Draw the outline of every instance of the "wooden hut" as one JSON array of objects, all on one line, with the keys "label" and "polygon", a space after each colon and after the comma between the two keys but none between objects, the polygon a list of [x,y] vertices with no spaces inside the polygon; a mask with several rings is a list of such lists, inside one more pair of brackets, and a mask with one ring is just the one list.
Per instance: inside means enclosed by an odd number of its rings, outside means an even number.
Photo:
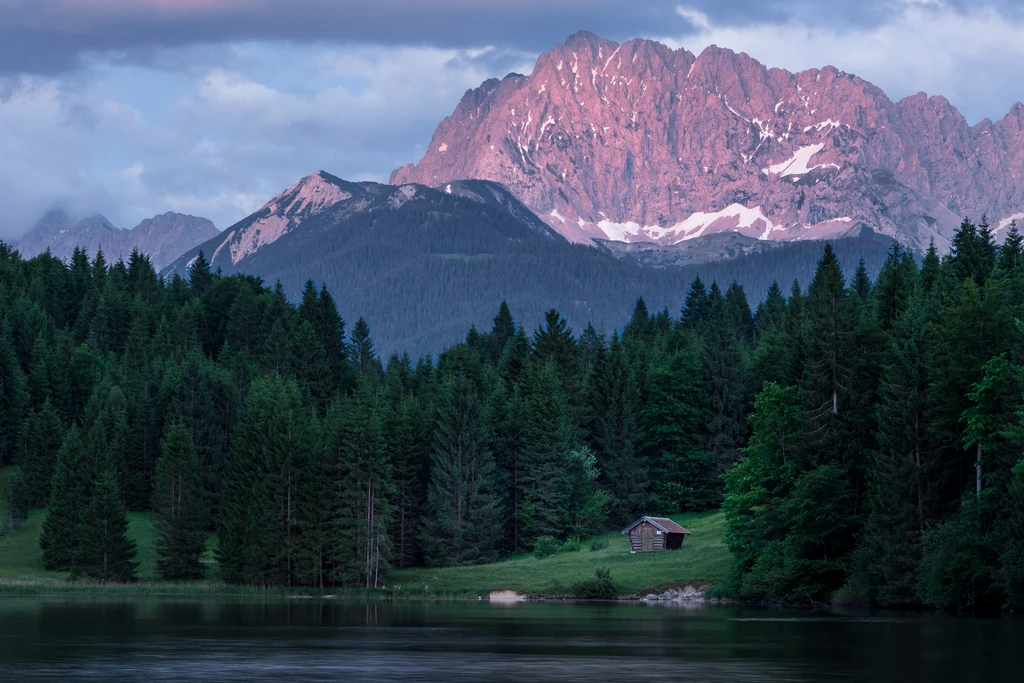
[{"label": "wooden hut", "polygon": [[678,549],[682,547],[685,536],[691,533],[680,525],[668,518],[644,516],[622,531],[623,535],[628,533],[631,552],[657,552]]}]

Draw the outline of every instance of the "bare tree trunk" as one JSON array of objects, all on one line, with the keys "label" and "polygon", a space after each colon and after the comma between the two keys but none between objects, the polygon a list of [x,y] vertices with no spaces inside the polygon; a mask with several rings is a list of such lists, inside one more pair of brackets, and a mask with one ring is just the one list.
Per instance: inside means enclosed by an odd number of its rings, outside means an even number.
[{"label": "bare tree trunk", "polygon": [[977,445],[976,479],[976,497],[980,502],[980,497],[982,489],[982,445],[980,441]]}]

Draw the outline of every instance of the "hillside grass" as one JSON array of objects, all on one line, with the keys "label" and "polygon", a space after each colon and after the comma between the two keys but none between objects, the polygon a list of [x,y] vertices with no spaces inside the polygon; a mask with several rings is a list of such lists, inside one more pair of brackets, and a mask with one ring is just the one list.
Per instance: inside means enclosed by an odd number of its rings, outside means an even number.
[{"label": "hillside grass", "polygon": [[[387,590],[375,594],[411,598],[483,596],[493,590],[513,590],[536,596],[568,596],[577,582],[593,576],[597,568],[608,568],[621,596],[641,595],[677,585],[720,586],[727,580],[731,567],[731,555],[723,543],[724,514],[717,512],[676,515],[671,518],[691,531],[680,551],[630,554],[627,538],[616,531],[582,543],[583,549],[542,558],[529,554],[519,555],[491,564],[471,567],[394,569],[389,575]],[[163,582],[157,573],[152,519],[149,513],[129,513],[129,537],[137,543],[138,581],[132,584],[100,584],[68,581],[66,573],[44,571],[39,543],[46,510],[32,510],[22,526],[10,534],[0,531],[0,593],[34,594],[53,593],[206,596],[225,596],[368,595],[365,591],[315,591],[307,589],[269,589],[227,585],[216,579],[216,562],[213,555],[214,537],[203,561],[208,568],[206,580],[192,582]],[[11,468],[0,469],[0,497],[5,491]]]},{"label": "hillside grass", "polygon": [[[724,513],[717,512],[674,515],[673,519],[692,532],[679,551],[630,554],[627,537],[619,533],[610,533],[594,539],[581,551],[560,553],[550,557],[538,558],[533,555],[521,555],[491,564],[471,567],[397,569],[389,573],[388,582],[397,596],[407,592],[458,596],[475,595],[484,596],[492,590],[513,590],[532,595],[549,596],[570,595],[574,584],[593,575],[598,568],[607,568],[621,595],[641,595],[677,585],[720,586],[727,580],[731,567],[731,556],[724,544]],[[596,543],[601,549],[589,551],[590,543]]]}]

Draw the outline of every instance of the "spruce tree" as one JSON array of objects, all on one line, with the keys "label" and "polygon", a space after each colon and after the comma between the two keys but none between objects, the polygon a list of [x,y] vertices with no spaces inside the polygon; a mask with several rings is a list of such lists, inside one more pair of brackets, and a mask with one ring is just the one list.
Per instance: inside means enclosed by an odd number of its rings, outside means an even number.
[{"label": "spruce tree", "polygon": [[430,441],[429,430],[420,399],[413,395],[405,394],[391,399],[386,412],[385,424],[387,428],[384,435],[387,450],[392,456],[392,477],[394,485],[393,522],[389,532],[394,550],[394,564],[399,567],[411,566],[421,556],[419,540],[421,521],[424,509],[426,471]]},{"label": "spruce tree", "polygon": [[305,456],[309,449],[308,423],[302,408],[297,385],[274,375],[256,380],[249,391],[233,437],[230,457],[226,472],[218,526],[219,532],[218,559],[224,580],[231,583],[270,586],[291,585],[294,579],[297,540],[298,494]]},{"label": "spruce tree", "polygon": [[649,397],[644,412],[645,437],[643,449],[651,468],[652,506],[664,514],[707,509],[717,503],[720,497],[717,484],[717,465],[712,454],[706,452],[702,435],[710,417],[707,390],[702,381],[699,363],[692,353],[684,350],[678,352],[653,370],[650,379]]},{"label": "spruce tree", "polygon": [[868,471],[868,516],[856,567],[869,592],[868,598],[885,605],[907,605],[916,601],[917,569],[923,555],[925,531],[938,514],[932,482],[934,478],[934,451],[928,428],[931,411],[928,393],[929,379],[926,363],[928,329],[923,302],[919,297],[894,323],[891,348],[881,378],[880,401],[877,407],[877,448]]},{"label": "spruce tree", "polygon": [[359,318],[352,330],[349,357],[357,373],[365,378],[377,380],[383,372],[372,341],[368,324],[364,318]]},{"label": "spruce tree", "polygon": [[692,283],[686,297],[680,320],[683,328],[691,331],[702,332],[711,319],[712,314],[711,305],[705,285],[698,275]]},{"label": "spruce tree", "polygon": [[211,285],[213,280],[209,263],[201,249],[189,269],[189,281],[190,289],[194,297],[201,298]]},{"label": "spruce tree", "polygon": [[519,552],[526,549],[529,540],[524,529],[523,509],[526,498],[526,487],[528,479],[526,475],[525,438],[527,418],[521,388],[500,378],[490,398],[488,407],[491,429],[492,448],[497,468],[496,481],[505,494],[502,499],[504,524],[502,549],[512,552]]},{"label": "spruce tree", "polygon": [[713,286],[712,322],[700,339],[706,393],[709,410],[704,428],[707,439],[706,451],[713,458],[718,472],[723,472],[736,461],[745,436],[745,410],[747,399],[744,383],[745,364],[733,318],[739,317],[742,321],[743,316],[730,312],[728,301],[717,293],[717,287]]},{"label": "spruce tree", "polygon": [[752,354],[748,385],[748,390],[751,395],[758,393],[765,381],[773,381],[784,385],[795,383],[796,378],[789,375],[789,370],[793,365],[791,344],[786,328],[787,303],[781,289],[775,281],[769,288],[765,300],[758,308],[755,319],[756,341]]},{"label": "spruce tree", "polygon": [[488,341],[490,358],[492,363],[497,364],[501,358],[508,342],[516,332],[516,325],[507,302],[503,299],[494,320]]},{"label": "spruce tree", "polygon": [[335,473],[331,506],[336,519],[335,540],[332,550],[333,583],[373,588],[381,586],[390,568],[392,545],[388,532],[394,513],[392,501],[394,494],[391,460],[383,436],[382,413],[378,389],[373,380],[363,378],[353,395],[340,406],[334,406],[325,421],[325,440]]},{"label": "spruce tree", "polygon": [[25,432],[20,464],[27,498],[31,507],[40,508],[46,507],[52,490],[52,481],[56,467],[58,453],[62,445],[65,425],[48,397],[37,411],[31,411],[26,419]]},{"label": "spruce tree", "polygon": [[114,472],[108,471],[100,475],[78,525],[78,542],[74,555],[72,575],[77,578],[87,578],[105,582],[130,582],[135,580],[135,573],[138,563],[134,561],[136,554],[136,544],[128,536],[128,521],[117,484],[117,477]]},{"label": "spruce tree", "polygon": [[206,546],[204,526],[203,495],[199,477],[198,458],[188,430],[180,421],[169,428],[162,444],[162,454],[156,465],[153,487],[153,506],[158,571],[167,580],[186,580],[202,578],[204,571],[200,560]]},{"label": "spruce tree", "polygon": [[0,466],[10,464],[14,462],[28,398],[25,391],[25,379],[13,347],[11,336],[2,319],[0,319]]},{"label": "spruce tree", "polygon": [[851,408],[853,384],[853,370],[852,347],[857,321],[855,310],[851,304],[840,264],[830,243],[826,243],[825,249],[807,293],[805,304],[808,335],[805,343],[804,368],[802,387],[806,403],[807,438],[808,452],[812,465],[829,460],[844,462],[859,455],[852,450],[853,427],[848,419]]},{"label": "spruce tree", "polygon": [[463,376],[457,376],[447,385],[438,416],[427,501],[427,512],[422,533],[426,560],[431,566],[441,566],[484,563],[495,559],[501,528],[499,498],[496,492],[494,461],[488,448],[485,421],[475,387]]},{"label": "spruce tree", "polygon": [[550,363],[533,366],[527,379],[524,400],[525,423],[523,437],[524,488],[522,509],[523,531],[530,543],[542,536],[565,538],[568,532],[569,501],[571,486],[565,466],[565,460],[571,448],[573,436],[570,409],[560,385],[556,368]]},{"label": "spruce tree", "polygon": [[43,553],[43,567],[49,571],[70,571],[80,542],[80,524],[85,517],[94,475],[89,465],[79,430],[73,427],[66,434],[58,454],[47,516],[44,522],[40,543]]}]

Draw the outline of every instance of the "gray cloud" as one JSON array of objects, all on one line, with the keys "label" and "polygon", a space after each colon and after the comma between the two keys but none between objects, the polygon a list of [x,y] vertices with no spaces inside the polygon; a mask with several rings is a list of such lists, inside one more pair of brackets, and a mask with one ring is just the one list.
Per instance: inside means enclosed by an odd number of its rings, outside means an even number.
[{"label": "gray cloud", "polygon": [[[679,0],[505,0],[498,2],[471,0],[131,0],[0,0],[0,72],[54,73],[77,67],[84,57],[100,55],[144,62],[153,58],[157,48],[252,40],[380,44],[416,44],[446,47],[496,45],[543,52],[580,28],[618,39],[684,30],[687,22],[675,12]],[[776,0],[696,0],[681,3],[704,12],[718,24],[743,26],[798,17],[807,23],[840,26],[877,25],[909,4],[937,4],[966,10],[972,6],[967,0]],[[992,0],[987,3],[1013,15],[1023,12],[1017,0]]]}]

